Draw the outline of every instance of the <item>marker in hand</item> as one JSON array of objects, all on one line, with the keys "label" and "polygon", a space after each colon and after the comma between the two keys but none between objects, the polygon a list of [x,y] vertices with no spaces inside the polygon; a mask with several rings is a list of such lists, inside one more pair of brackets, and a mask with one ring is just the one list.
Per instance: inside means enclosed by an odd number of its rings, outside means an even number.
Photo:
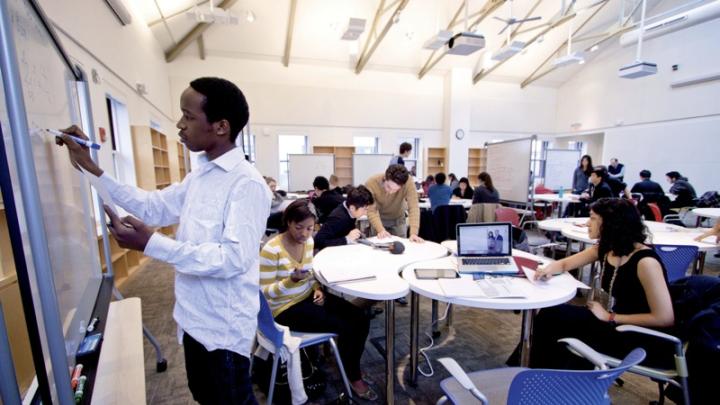
[{"label": "marker in hand", "polygon": [[86,140],[71,134],[64,133],[60,131],[52,129],[46,129],[46,131],[58,137],[63,137],[61,136],[66,135],[70,137],[77,143],[90,148],[98,150],[102,147],[101,146],[88,140]]}]

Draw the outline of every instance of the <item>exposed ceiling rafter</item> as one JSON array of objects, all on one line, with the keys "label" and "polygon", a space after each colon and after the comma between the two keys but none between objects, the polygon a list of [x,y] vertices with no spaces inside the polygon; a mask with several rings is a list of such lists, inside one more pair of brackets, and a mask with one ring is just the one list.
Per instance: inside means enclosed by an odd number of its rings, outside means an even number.
[{"label": "exposed ceiling rafter", "polygon": [[381,32],[378,35],[376,31],[380,20],[384,14],[385,4],[385,0],[381,0],[381,1],[376,11],[371,30],[368,34],[363,50],[357,62],[355,69],[355,73],[360,74],[367,63],[394,23],[394,17],[398,15],[405,7],[410,0],[400,0],[397,6],[390,16],[387,20]]},{"label": "exposed ceiling rafter", "polygon": [[[202,22],[197,24],[174,46],[165,52],[165,58],[167,63],[174,61],[186,48],[200,37],[213,23],[206,23]],[[216,7],[227,10],[235,4],[237,0],[224,0]]]},{"label": "exposed ceiling rafter", "polygon": [[[477,15],[476,19],[467,26],[469,27],[474,27],[481,23],[487,17],[504,3],[504,0],[488,0],[479,11],[472,15]],[[441,52],[434,60],[433,57],[437,54],[437,50],[434,50],[429,57],[423,67],[418,74],[418,78],[421,79],[448,53],[445,51]],[[450,30],[459,23],[457,20],[466,3],[463,1],[448,26],[447,30]]]},{"label": "exposed ceiling rafter", "polygon": [[[590,40],[592,37],[599,38],[582,51],[589,52],[596,46],[598,46],[607,41],[632,29],[633,24],[630,24],[630,20],[637,10],[642,0],[640,0],[634,7],[630,14],[626,16],[619,27],[613,27],[604,33],[587,37],[580,40]],[[546,65],[551,59],[567,45],[567,39],[562,44],[541,63],[521,84],[521,89],[536,81],[555,70],[557,66],[552,66],[540,73],[538,73],[542,67]],[[576,29],[572,36],[574,36],[609,2],[603,2],[593,13],[589,18],[585,20],[581,26]]]},{"label": "exposed ceiling rafter", "polygon": [[197,40],[198,46],[199,56],[201,60],[205,60],[206,56],[204,40],[204,36],[200,35]]},{"label": "exposed ceiling rafter", "polygon": [[285,67],[289,67],[289,62],[293,35],[295,15],[296,14],[297,0],[291,0],[290,7],[287,29],[286,35],[286,39],[283,57],[282,62]]}]

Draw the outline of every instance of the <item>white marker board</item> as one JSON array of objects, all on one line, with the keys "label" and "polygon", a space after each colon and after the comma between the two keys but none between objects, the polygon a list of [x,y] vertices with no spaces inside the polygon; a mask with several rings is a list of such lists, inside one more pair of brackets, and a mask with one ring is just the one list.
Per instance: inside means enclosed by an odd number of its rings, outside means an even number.
[{"label": "white marker board", "polygon": [[334,173],[334,154],[288,154],[288,191],[292,192],[312,190],[315,177],[319,176],[323,176],[327,178]]},{"label": "white marker board", "polygon": [[388,166],[393,156],[392,154],[353,154],[353,185],[356,186],[364,184],[371,177],[377,174],[384,173]]},{"label": "white marker board", "polygon": [[523,203],[528,203],[530,180],[530,166],[533,137],[495,143],[491,143],[487,145],[487,160],[486,171],[491,175],[494,187],[498,190],[500,199],[504,201]]},{"label": "white marker board", "polygon": [[566,189],[571,187],[573,180],[573,174],[575,169],[578,165],[580,158],[580,151],[576,150],[556,149],[548,149],[546,157],[544,182],[544,186],[551,189],[556,190],[562,187]]}]

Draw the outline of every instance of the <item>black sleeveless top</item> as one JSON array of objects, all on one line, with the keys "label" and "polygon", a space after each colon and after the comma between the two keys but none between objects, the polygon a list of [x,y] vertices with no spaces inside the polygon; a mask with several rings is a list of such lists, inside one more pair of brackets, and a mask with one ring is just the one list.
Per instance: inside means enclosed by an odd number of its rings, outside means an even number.
[{"label": "black sleeveless top", "polygon": [[615,279],[612,293],[615,300],[613,312],[625,314],[650,313],[650,308],[645,293],[644,289],[638,277],[638,262],[642,259],[648,257],[653,258],[659,262],[661,266],[665,282],[667,285],[667,274],[665,268],[660,259],[653,249],[645,249],[637,251],[631,255],[628,261],[617,269],[609,263],[604,263],[605,267],[602,280],[602,289],[609,293],[611,280],[616,270],[617,274]]}]

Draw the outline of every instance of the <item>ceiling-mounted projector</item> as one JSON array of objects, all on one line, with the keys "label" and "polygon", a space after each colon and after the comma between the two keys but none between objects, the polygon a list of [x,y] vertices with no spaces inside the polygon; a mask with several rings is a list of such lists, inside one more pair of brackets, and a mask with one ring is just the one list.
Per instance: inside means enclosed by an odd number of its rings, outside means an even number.
[{"label": "ceiling-mounted projector", "polygon": [[573,64],[585,64],[584,54],[581,52],[575,52],[556,58],[553,62],[554,67],[561,67]]},{"label": "ceiling-mounted projector", "polygon": [[220,8],[200,9],[196,7],[194,9],[186,13],[187,17],[199,23],[215,23],[231,25],[239,25],[239,18],[228,11]]},{"label": "ceiling-mounted projector", "polygon": [[495,52],[492,56],[492,60],[499,61],[503,61],[522,51],[525,47],[525,43],[521,41],[511,41],[513,42]]},{"label": "ceiling-mounted projector", "polygon": [[447,53],[455,55],[469,55],[485,47],[485,39],[482,35],[469,32],[460,32],[452,37],[447,44]]},{"label": "ceiling-mounted projector", "polygon": [[619,77],[632,79],[647,76],[652,75],[657,73],[657,66],[655,63],[639,61],[623,66],[619,69],[618,73]]},{"label": "ceiling-mounted projector", "polygon": [[364,31],[366,23],[366,19],[356,18],[350,18],[349,20],[348,27],[343,34],[341,38],[343,40],[348,40],[350,41],[357,40]]},{"label": "ceiling-mounted projector", "polygon": [[436,50],[442,48],[451,39],[453,35],[452,31],[446,30],[440,30],[438,33],[428,40],[427,40],[423,46],[424,49]]}]

